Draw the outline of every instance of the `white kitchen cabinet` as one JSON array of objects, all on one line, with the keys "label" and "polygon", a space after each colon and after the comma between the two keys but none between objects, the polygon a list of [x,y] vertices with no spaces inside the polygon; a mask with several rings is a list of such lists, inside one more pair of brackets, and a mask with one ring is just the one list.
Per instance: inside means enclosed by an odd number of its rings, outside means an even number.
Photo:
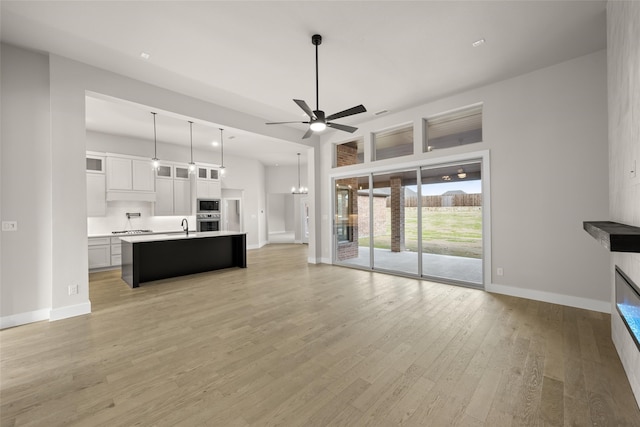
[{"label": "white kitchen cabinet", "polygon": [[88,238],[88,263],[89,269],[102,268],[111,266],[111,247],[110,238],[106,237],[107,238]]},{"label": "white kitchen cabinet", "polygon": [[197,172],[196,177],[198,180],[209,181],[219,181],[220,175],[219,168],[212,165],[197,165]]},{"label": "white kitchen cabinet", "polygon": [[156,181],[156,198],[154,214],[158,216],[165,215],[173,215],[174,211],[174,179],[158,178]]},{"label": "white kitchen cabinet", "polygon": [[191,210],[192,206],[191,199],[191,184],[189,180],[181,180],[177,179],[173,181],[173,206],[175,215],[191,215]]},{"label": "white kitchen cabinet", "polygon": [[219,169],[212,165],[198,165],[196,177],[196,198],[203,199],[221,199],[221,186]]},{"label": "white kitchen cabinet", "polygon": [[155,181],[154,170],[148,160],[134,160],[132,162],[132,190],[137,191],[146,191],[151,192],[155,191]]},{"label": "white kitchen cabinet", "polygon": [[106,216],[106,178],[104,174],[94,173],[86,173],[87,187],[87,216],[91,217],[102,216]]},{"label": "white kitchen cabinet", "polygon": [[111,254],[110,258],[111,262],[111,266],[120,266],[121,264],[121,242],[120,238],[116,237],[112,237],[111,240]]},{"label": "white kitchen cabinet", "polygon": [[156,174],[156,200],[154,214],[158,216],[177,215],[191,215],[192,207],[191,181],[189,173],[188,166],[182,165],[171,165],[172,172],[163,171]]},{"label": "white kitchen cabinet", "polygon": [[105,170],[105,165],[106,157],[97,153],[91,152],[87,152],[86,157],[86,171],[89,173],[95,173],[104,174]]},{"label": "white kitchen cabinet", "polygon": [[153,192],[155,189],[155,176],[154,171],[149,160],[134,159],[122,157],[109,156],[107,159],[107,191],[130,191]]},{"label": "white kitchen cabinet", "polygon": [[199,199],[221,199],[221,185],[219,181],[212,181],[196,180],[196,197]]},{"label": "white kitchen cabinet", "polygon": [[188,167],[179,166],[175,166],[174,171],[175,171],[174,175],[174,179],[179,180],[189,180],[190,176]]},{"label": "white kitchen cabinet", "polygon": [[173,178],[173,166],[171,165],[167,165],[161,164],[156,171],[156,178]]},{"label": "white kitchen cabinet", "polygon": [[86,173],[87,195],[87,217],[106,216],[106,184],[105,167],[106,157],[100,153],[86,152]]},{"label": "white kitchen cabinet", "polygon": [[132,171],[132,164],[131,159],[115,157],[107,157],[107,190],[132,190],[133,186]]}]

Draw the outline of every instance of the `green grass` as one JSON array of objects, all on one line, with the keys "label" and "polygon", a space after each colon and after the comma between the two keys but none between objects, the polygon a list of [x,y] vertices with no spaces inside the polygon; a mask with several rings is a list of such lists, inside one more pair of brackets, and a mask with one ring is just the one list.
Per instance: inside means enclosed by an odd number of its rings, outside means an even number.
[{"label": "green grass", "polygon": [[[482,258],[482,213],[480,209],[433,208],[423,208],[422,221],[423,227],[422,234],[423,252],[428,253],[459,256],[474,258]],[[417,208],[405,208],[405,244],[406,250],[417,251]],[[390,249],[391,232],[390,227],[390,212],[387,208],[387,229],[385,233],[374,236],[374,248]],[[359,246],[369,246],[369,237],[360,237]]]}]

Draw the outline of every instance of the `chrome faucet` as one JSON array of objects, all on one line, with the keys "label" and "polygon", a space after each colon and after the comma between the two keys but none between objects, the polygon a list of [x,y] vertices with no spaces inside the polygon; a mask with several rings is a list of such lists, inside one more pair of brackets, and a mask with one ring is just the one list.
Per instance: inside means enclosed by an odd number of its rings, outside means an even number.
[{"label": "chrome faucet", "polygon": [[[183,232],[184,230],[187,236],[189,233],[189,227],[187,218],[183,218],[182,222],[181,223],[182,228],[183,226]],[[185,229],[185,225],[186,223],[186,227]]]}]

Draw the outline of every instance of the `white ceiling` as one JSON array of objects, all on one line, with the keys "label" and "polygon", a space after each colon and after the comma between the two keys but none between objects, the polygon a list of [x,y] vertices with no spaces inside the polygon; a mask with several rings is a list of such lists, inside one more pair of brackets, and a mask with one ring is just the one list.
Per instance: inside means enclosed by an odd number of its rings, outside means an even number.
[{"label": "white ceiling", "polygon": [[[380,109],[395,112],[458,92],[538,69],[606,47],[606,1],[311,1],[283,2],[205,1],[189,2],[167,1],[44,1],[1,1],[1,40],[16,45],[64,56],[271,121],[303,120],[302,112],[291,99],[303,99],[315,109],[315,52],[310,36],[318,32],[324,39],[319,49],[320,108],[329,114],[363,103],[369,112],[336,121],[351,125],[371,119]],[[281,154],[283,165],[301,147],[258,135],[230,129],[229,134],[237,133],[236,141],[246,140],[247,144],[227,147],[225,134],[225,151],[272,163]],[[126,118],[127,123],[113,123],[120,107],[96,101],[87,127],[103,131],[118,125],[121,133],[149,132],[149,113],[146,106],[139,122]],[[176,143],[188,143],[188,130],[176,120]],[[269,152],[283,143],[282,153],[267,158],[259,148]],[[487,42],[475,49],[471,44],[482,37]],[[292,125],[304,135],[305,125]],[[147,61],[140,57],[141,51],[151,54]],[[295,154],[288,164],[296,163]]]}]

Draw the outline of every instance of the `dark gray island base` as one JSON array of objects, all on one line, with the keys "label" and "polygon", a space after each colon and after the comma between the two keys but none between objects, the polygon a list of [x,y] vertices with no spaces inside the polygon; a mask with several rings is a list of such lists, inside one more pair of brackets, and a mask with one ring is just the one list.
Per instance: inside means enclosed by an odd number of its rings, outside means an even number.
[{"label": "dark gray island base", "polygon": [[126,237],[121,238],[122,258],[122,279],[132,288],[139,287],[140,283],[174,277],[233,267],[246,268],[246,237],[245,233],[225,232],[200,232],[188,234],[149,235]]}]

